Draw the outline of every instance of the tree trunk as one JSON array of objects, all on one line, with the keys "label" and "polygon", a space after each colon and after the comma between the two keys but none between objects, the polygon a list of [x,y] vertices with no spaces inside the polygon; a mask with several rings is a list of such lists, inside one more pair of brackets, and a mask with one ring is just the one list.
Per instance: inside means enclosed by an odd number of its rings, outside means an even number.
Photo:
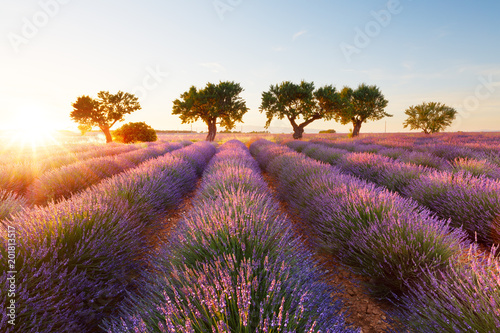
[{"label": "tree trunk", "polygon": [[112,138],[109,127],[107,126],[100,126],[101,131],[105,134],[106,139],[106,143],[108,143],[112,142]]},{"label": "tree trunk", "polygon": [[296,126],[298,127],[294,127],[294,131],[293,136],[294,139],[302,139],[302,138],[304,131],[304,127],[302,126]]},{"label": "tree trunk", "polygon": [[212,119],[214,120],[209,120],[207,121],[208,127],[208,134],[206,138],[206,141],[210,141],[210,142],[214,141],[216,134],[217,129],[216,126],[216,119]]},{"label": "tree trunk", "polygon": [[353,120],[353,128],[352,137],[355,137],[359,135],[360,130],[362,123],[362,121],[358,120]]}]

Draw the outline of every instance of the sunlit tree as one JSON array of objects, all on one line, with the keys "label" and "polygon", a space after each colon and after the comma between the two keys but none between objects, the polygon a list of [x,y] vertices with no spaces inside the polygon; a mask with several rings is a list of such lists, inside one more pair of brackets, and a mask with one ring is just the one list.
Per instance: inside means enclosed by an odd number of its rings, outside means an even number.
[{"label": "sunlit tree", "polygon": [[408,117],[403,124],[404,127],[410,127],[411,130],[416,129],[421,129],[425,134],[440,132],[446,127],[450,126],[456,116],[457,112],[453,107],[449,107],[444,104],[436,102],[425,102],[419,105],[409,107],[405,112]]},{"label": "sunlit tree", "polygon": [[[313,82],[306,82],[302,80],[300,84],[296,84],[286,81],[278,85],[271,85],[269,90],[262,93],[262,102],[260,108],[260,112],[266,112],[267,120],[265,127],[268,129],[273,118],[282,119],[287,118],[291,124],[294,132],[292,138],[297,139],[302,138],[305,127],[314,121],[320,119],[329,120],[333,118],[341,106],[339,94],[333,86],[327,85],[316,90]],[[302,123],[297,123],[300,118],[304,119]]]},{"label": "sunlit tree", "polygon": [[198,89],[193,86],[187,91],[181,94],[181,98],[174,101],[172,114],[178,115],[183,123],[192,123],[200,119],[206,123],[208,127],[208,134],[206,138],[207,141],[214,141],[217,130],[217,124],[228,130],[234,129],[236,122],[241,122],[243,116],[248,110],[245,101],[239,96],[243,89],[239,83],[225,81],[218,84],[209,83],[202,89]]},{"label": "sunlit tree", "polygon": [[374,85],[370,86],[365,84],[360,84],[356,90],[345,86],[341,92],[341,96],[343,105],[336,117],[336,120],[340,121],[344,125],[349,123],[353,124],[352,136],[354,137],[359,135],[360,130],[362,123],[372,120],[379,120],[385,117],[391,117],[393,116],[383,111],[389,102],[384,97],[379,88]]},{"label": "sunlit tree", "polygon": [[120,91],[115,94],[111,94],[107,91],[102,91],[97,94],[97,100],[85,95],[77,98],[77,101],[72,104],[73,110],[70,115],[71,119],[81,125],[79,128],[90,129],[97,126],[104,133],[107,143],[112,142],[112,137],[109,129],[116,123],[124,120],[125,115],[141,109],[138,98],[132,94]]},{"label": "sunlit tree", "polygon": [[155,130],[144,122],[131,122],[121,126],[121,127],[114,131],[113,130],[113,135],[117,141],[125,143],[142,142],[152,142],[157,140],[157,135]]}]

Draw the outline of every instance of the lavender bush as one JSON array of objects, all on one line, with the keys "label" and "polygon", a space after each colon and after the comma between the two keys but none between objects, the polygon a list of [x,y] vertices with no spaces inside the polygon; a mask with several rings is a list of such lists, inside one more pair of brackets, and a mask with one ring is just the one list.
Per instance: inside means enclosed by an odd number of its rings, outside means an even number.
[{"label": "lavender bush", "polygon": [[409,163],[439,170],[446,170],[451,169],[447,160],[439,157],[429,152],[412,151],[407,153],[402,154],[396,159],[399,161],[405,163]]},{"label": "lavender bush", "polygon": [[400,192],[408,186],[413,179],[418,179],[420,175],[428,172],[428,169],[420,166],[404,163],[399,163],[394,161],[387,157],[370,153],[350,153],[344,150],[336,148],[332,148],[319,144],[309,143],[307,148],[302,149],[304,154],[314,159],[337,166],[343,171],[370,181],[378,185],[387,187],[390,190]]},{"label": "lavender bush", "polygon": [[442,218],[450,218],[454,226],[462,226],[469,234],[471,238],[479,241],[487,244],[500,243],[500,181],[490,179],[484,176],[476,177],[468,173],[460,173],[456,174],[436,171],[413,180],[407,188],[403,191],[405,195],[412,197],[422,205],[426,206]]},{"label": "lavender bush", "polygon": [[37,155],[29,155],[31,158],[21,159],[14,163],[4,164],[0,164],[0,189],[12,191],[20,194],[24,194],[29,186],[34,181],[45,172],[67,165],[92,158],[111,156],[139,149],[139,146],[115,145],[110,145],[88,150],[80,153],[76,153],[67,152],[63,150],[58,153],[51,151],[45,157]]},{"label": "lavender bush", "polygon": [[472,247],[467,256],[461,261],[451,261],[446,270],[434,272],[428,272],[428,283],[412,286],[404,297],[400,299],[399,306],[393,315],[404,325],[404,329],[414,332],[498,332],[500,328],[500,264],[494,247],[489,255],[481,253],[476,249]]},{"label": "lavender bush", "polygon": [[[269,193],[246,148],[240,142],[230,141],[224,145],[208,166],[192,209],[181,222],[169,243],[156,256],[158,277],[151,280],[144,294],[132,298],[124,309],[122,318],[107,324],[109,332],[319,332],[354,332],[346,328],[343,317],[339,314],[340,302],[329,297],[332,289],[320,281],[320,272],[310,254],[293,235],[288,219],[280,214],[277,203]],[[232,179],[235,183],[229,187],[227,179]]]},{"label": "lavender bush", "polygon": [[421,208],[413,201],[404,199],[393,193],[350,176],[340,174],[338,169],[333,169],[326,165],[306,158],[297,154],[273,154],[269,151],[275,151],[274,144],[263,141],[256,141],[250,149],[259,162],[262,155],[268,159],[266,170],[277,179],[279,192],[291,205],[299,210],[303,219],[311,225],[311,235],[321,247],[334,253],[346,264],[356,271],[371,278],[369,287],[375,295],[386,297],[392,294],[400,294],[406,289],[406,285],[422,276],[425,269],[438,269],[444,266],[450,258],[456,257],[467,243],[464,243],[465,233],[457,229],[451,229],[447,222],[435,218],[427,211]]},{"label": "lavender bush", "polygon": [[[469,233],[470,239],[476,239],[482,243],[491,244],[500,242],[500,182],[482,175],[476,176],[468,172],[460,171],[455,172],[437,171],[410,164],[402,163],[377,155],[362,153],[350,153],[342,156],[341,162],[336,163],[343,171],[370,181],[378,185],[384,186],[416,201],[429,209],[439,217],[443,219],[451,219],[453,227],[462,227]],[[329,148],[314,144],[310,144],[319,152],[314,157],[329,161]]]},{"label": "lavender bush", "polygon": [[28,200],[23,196],[10,191],[0,190],[0,221],[4,220],[12,214],[17,212],[28,206]]},{"label": "lavender bush", "polygon": [[[183,149],[197,156],[203,156],[202,160],[191,159],[197,164],[192,164],[186,159],[169,155],[152,160],[137,168],[108,179],[70,199],[14,214],[4,223],[16,227],[18,243],[16,256],[18,292],[16,296],[17,314],[15,330],[2,319],[2,332],[96,332],[102,319],[112,315],[127,291],[137,289],[141,282],[138,278],[147,265],[146,256],[154,244],[153,235],[163,221],[159,218],[178,204],[186,192],[194,187],[196,180],[195,168],[207,163],[210,155],[216,153],[212,145],[196,144]],[[1,283],[6,283],[7,269],[3,266]],[[6,257],[6,248],[4,242],[0,246],[2,258]],[[3,288],[1,296],[2,302],[7,302],[7,291]],[[5,234],[6,230],[2,225],[1,233]],[[2,265],[6,265],[8,260],[2,260]]]},{"label": "lavender bush", "polygon": [[27,188],[27,196],[33,204],[43,204],[49,201],[68,197],[77,192],[97,183],[102,180],[131,168],[145,161],[159,156],[175,149],[181,148],[180,144],[164,145],[154,148],[144,148],[113,156],[106,156],[98,158],[93,158],[48,171],[40,176]]},{"label": "lavender bush", "polygon": [[457,158],[451,163],[451,167],[453,171],[458,172],[467,172],[475,176],[479,176],[483,175],[487,177],[499,180],[500,178],[500,167],[493,163],[485,159],[481,160],[473,159],[461,158]]}]

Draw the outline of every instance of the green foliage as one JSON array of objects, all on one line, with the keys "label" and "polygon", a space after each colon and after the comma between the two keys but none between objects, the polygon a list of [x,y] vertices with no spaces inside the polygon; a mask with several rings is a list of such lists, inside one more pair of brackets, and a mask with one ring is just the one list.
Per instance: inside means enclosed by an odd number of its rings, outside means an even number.
[{"label": "green foliage", "polygon": [[157,136],[155,130],[144,122],[133,122],[122,125],[123,126],[113,132],[114,137],[119,141],[124,143],[141,142],[151,142],[157,140]]},{"label": "green foliage", "polygon": [[404,112],[408,117],[403,124],[404,127],[410,127],[410,129],[421,129],[425,134],[440,132],[446,127],[450,126],[453,120],[455,119],[457,112],[454,108],[446,106],[445,104],[434,102],[425,102],[419,105],[410,107]]},{"label": "green foliage", "polygon": [[81,124],[77,126],[80,131],[82,136],[86,134],[88,132],[92,130],[92,126],[85,124]]},{"label": "green foliage", "polygon": [[193,86],[188,91],[181,94],[181,99],[177,99],[172,103],[174,104],[172,114],[178,115],[183,123],[192,123],[200,119],[204,121],[208,126],[209,132],[207,138],[208,141],[213,141],[215,137],[217,124],[229,130],[234,128],[236,122],[241,122],[243,116],[248,110],[245,101],[238,95],[244,90],[238,83],[226,81],[218,84],[209,83],[202,89],[198,89]]},{"label": "green foliage", "polygon": [[78,97],[76,102],[72,104],[74,109],[70,115],[71,119],[81,125],[80,130],[84,129],[88,129],[96,126],[100,128],[106,136],[107,142],[111,142],[112,138],[109,130],[117,121],[123,121],[124,115],[128,114],[141,109],[138,98],[132,94],[120,91],[115,94],[111,94],[107,91],[100,91],[97,95],[99,99],[94,99],[88,96],[82,96]]},{"label": "green foliage", "polygon": [[[306,82],[302,80],[300,84],[296,84],[286,81],[278,85],[271,85],[269,91],[262,93],[262,102],[260,108],[260,112],[266,112],[267,120],[265,127],[269,127],[274,117],[281,120],[286,117],[290,122],[294,131],[293,139],[300,139],[304,131],[304,127],[315,120],[320,119],[330,120],[334,117],[335,113],[341,106],[340,95],[333,86],[329,85],[319,88],[315,90],[313,82]],[[300,118],[304,118],[304,122],[299,124],[295,121]]]},{"label": "green foliage", "polygon": [[335,133],[337,132],[333,129],[330,129],[326,130],[321,130],[320,129],[319,134],[326,134]]},{"label": "green foliage", "polygon": [[384,110],[388,103],[378,87],[374,85],[370,86],[363,83],[355,90],[348,87],[344,87],[340,94],[342,101],[342,107],[336,115],[336,120],[344,124],[352,123],[353,127],[352,136],[354,137],[359,135],[361,124],[369,120],[379,120],[385,117],[389,117],[393,116],[384,111]]}]

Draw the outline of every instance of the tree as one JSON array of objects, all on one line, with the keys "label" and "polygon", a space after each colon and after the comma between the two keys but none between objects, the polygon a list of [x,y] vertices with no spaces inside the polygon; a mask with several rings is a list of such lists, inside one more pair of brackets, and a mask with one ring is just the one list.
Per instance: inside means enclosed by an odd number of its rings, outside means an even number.
[{"label": "tree", "polygon": [[152,142],[157,140],[157,135],[155,130],[144,122],[133,122],[122,125],[118,130],[113,131],[113,135],[117,138],[117,140],[124,143],[137,142]]},{"label": "tree", "polygon": [[[340,95],[333,86],[328,85],[315,90],[313,81],[309,83],[302,80],[300,84],[296,84],[286,81],[278,85],[271,85],[269,91],[262,93],[262,102],[260,108],[260,112],[266,111],[267,120],[265,128],[269,128],[271,122],[274,117],[281,119],[287,118],[291,124],[294,132],[293,139],[301,139],[306,126],[316,120],[321,119],[329,120],[333,118],[341,105]],[[296,120],[301,118],[305,119],[302,123],[298,124]]]},{"label": "tree", "polygon": [[80,131],[82,136],[83,136],[88,132],[92,130],[92,127],[88,125],[84,124],[80,124],[79,126],[78,124],[78,128]]},{"label": "tree", "polygon": [[124,115],[128,114],[141,109],[138,98],[131,94],[120,91],[116,94],[111,94],[107,91],[102,91],[97,94],[98,99],[94,99],[88,96],[82,96],[78,97],[76,102],[72,104],[74,109],[70,115],[71,119],[83,126],[81,128],[91,128],[95,126],[99,127],[106,137],[106,143],[112,142],[112,137],[109,129],[117,122],[124,120]]},{"label": "tree", "polygon": [[340,94],[341,96],[343,105],[340,111],[335,118],[343,124],[353,123],[352,137],[354,137],[359,135],[361,124],[369,120],[379,120],[385,117],[393,117],[389,114],[384,111],[384,110],[388,103],[379,89],[376,85],[369,86],[363,83],[355,90],[348,87],[344,87]]},{"label": "tree", "polygon": [[320,129],[319,134],[331,134],[336,133],[335,129],[329,129],[327,130],[321,130]]},{"label": "tree", "polygon": [[204,89],[198,89],[193,86],[188,91],[181,94],[181,99],[177,99],[172,103],[174,104],[172,114],[179,116],[183,123],[191,123],[200,119],[208,125],[208,134],[206,138],[207,141],[214,141],[216,134],[218,125],[230,130],[234,128],[236,122],[241,122],[243,116],[248,110],[245,102],[239,95],[243,90],[239,84],[234,82],[225,81],[218,84],[208,83]]},{"label": "tree", "polygon": [[409,126],[411,130],[416,129],[422,129],[424,133],[428,134],[431,133],[435,133],[441,131],[446,127],[451,125],[452,121],[455,119],[457,112],[454,108],[446,106],[445,104],[434,102],[425,102],[419,105],[410,107],[404,112],[408,117],[403,124],[405,128]]}]

